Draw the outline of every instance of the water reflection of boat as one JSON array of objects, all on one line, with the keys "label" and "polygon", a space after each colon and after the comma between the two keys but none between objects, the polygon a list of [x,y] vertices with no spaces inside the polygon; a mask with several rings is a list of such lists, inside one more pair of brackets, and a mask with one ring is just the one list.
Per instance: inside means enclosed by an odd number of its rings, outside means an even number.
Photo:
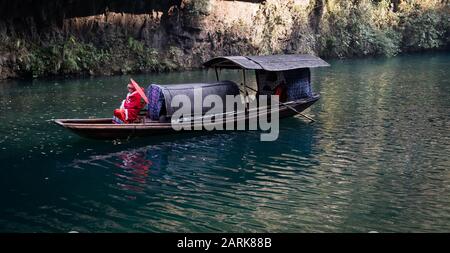
[{"label": "water reflection of boat", "polygon": [[[203,66],[216,69],[217,83],[201,83],[166,85],[151,84],[146,91],[150,99],[145,116],[141,117],[140,122],[129,124],[113,124],[112,118],[86,119],[58,119],[54,122],[64,127],[79,135],[90,138],[107,139],[126,138],[132,136],[157,135],[162,133],[175,132],[171,118],[176,110],[171,104],[173,97],[179,94],[187,95],[191,100],[194,96],[194,90],[199,88],[203,90],[203,98],[210,94],[217,95],[223,99],[228,95],[242,95],[248,98],[249,95],[274,95],[277,88],[282,82],[284,89],[285,99],[279,103],[278,112],[280,118],[291,117],[303,111],[312,105],[320,98],[319,94],[313,92],[311,88],[311,81],[310,68],[329,66],[326,62],[317,57],[308,55],[274,55],[270,56],[232,56],[215,58],[205,62]],[[251,108],[249,99],[244,99],[240,108],[245,108],[241,110],[237,109],[230,111],[226,111],[207,117],[224,119],[219,122],[208,120],[214,126],[219,124],[228,125],[243,121],[246,125],[251,120],[265,115],[270,117],[269,106],[258,104],[257,108]],[[233,69],[242,70],[243,78],[241,86],[231,81],[219,81],[219,73],[220,69]],[[256,87],[252,88],[247,83],[246,74],[249,70],[255,72],[256,80]],[[189,117],[182,120],[179,124],[195,126],[199,121]],[[201,118],[206,117],[203,113],[209,111],[210,107],[203,107]],[[231,115],[233,117],[217,117],[224,114]],[[194,106],[192,102],[192,112],[196,111]],[[202,127],[208,127],[203,123]]]},{"label": "water reflection of boat", "polygon": [[226,178],[226,182],[231,184],[244,182],[249,180],[260,181],[257,177],[266,174],[272,177],[283,177],[283,173],[302,173],[303,169],[316,165],[311,156],[315,141],[314,134],[316,130],[312,125],[304,124],[298,128],[298,119],[288,119],[283,130],[289,133],[281,136],[275,143],[262,143],[255,137],[258,133],[250,132],[237,132],[230,134],[221,134],[199,135],[188,138],[178,138],[172,141],[165,141],[137,148],[127,148],[121,151],[96,155],[74,160],[68,167],[92,171],[96,168],[103,168],[111,172],[115,179],[111,185],[116,185],[121,190],[128,192],[141,192],[159,188],[163,185],[170,184],[181,185],[194,181],[208,184],[220,178]]}]

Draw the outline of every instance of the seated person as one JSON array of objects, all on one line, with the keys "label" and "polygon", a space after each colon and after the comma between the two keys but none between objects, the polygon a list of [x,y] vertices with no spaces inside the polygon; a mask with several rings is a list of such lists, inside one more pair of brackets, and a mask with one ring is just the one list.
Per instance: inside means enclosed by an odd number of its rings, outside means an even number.
[{"label": "seated person", "polygon": [[144,105],[141,100],[142,98],[140,94],[139,94],[131,83],[127,86],[129,92],[125,100],[123,100],[121,105],[119,109],[115,109],[114,112],[113,122],[116,124],[126,124],[135,122],[138,118],[139,113],[143,106]]},{"label": "seated person", "polygon": [[[287,101],[287,87],[284,81],[282,81],[282,82],[272,89],[271,88],[269,85],[265,85],[260,92],[257,93],[257,96],[261,95],[265,95],[269,96],[272,95],[277,95],[278,97],[277,101],[282,102],[282,103]],[[268,100],[270,100],[270,97],[268,97]]]},{"label": "seated person", "polygon": [[287,98],[287,89],[286,85],[284,81],[283,80],[280,84],[275,87],[275,91],[274,95],[278,95],[279,97],[279,99],[278,100],[283,103],[284,102],[286,102]]}]

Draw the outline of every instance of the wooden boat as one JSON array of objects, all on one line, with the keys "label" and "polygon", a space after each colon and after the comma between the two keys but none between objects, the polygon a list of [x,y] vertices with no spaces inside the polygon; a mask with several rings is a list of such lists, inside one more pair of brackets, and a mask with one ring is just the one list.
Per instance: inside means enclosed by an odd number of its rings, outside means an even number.
[{"label": "wooden boat", "polygon": [[[280,102],[277,111],[280,119],[296,115],[308,108],[320,98],[319,94],[311,92],[310,68],[328,66],[330,65],[318,57],[307,55],[274,55],[270,56],[236,56],[218,57],[205,62],[204,66],[215,69],[217,83],[187,84],[161,85],[152,83],[146,90],[150,101],[147,112],[140,118],[139,122],[128,124],[114,124],[112,118],[82,119],[55,119],[55,123],[83,137],[98,139],[119,139],[137,136],[147,136],[181,132],[190,130],[175,131],[174,124],[186,124],[191,125],[193,129],[201,120],[190,118],[183,119],[181,123],[171,122],[171,117],[176,110],[171,105],[171,100],[175,95],[182,94],[192,98],[196,88],[201,88],[205,91],[203,95],[215,94],[223,98],[227,95],[248,95],[253,91],[257,95],[271,93],[275,84],[284,81],[287,92],[287,102]],[[248,99],[243,111],[225,111],[219,114],[234,115],[230,117],[223,117],[223,120],[211,124],[237,124],[242,121],[246,124],[256,117],[265,116],[269,118],[273,112],[270,106],[250,108]],[[233,81],[219,81],[219,73],[221,69],[230,69],[243,70],[241,88]],[[249,69],[255,71],[256,83],[255,89],[247,84],[246,73]],[[155,98],[155,91],[159,94]],[[192,110],[196,109],[192,105]]]}]

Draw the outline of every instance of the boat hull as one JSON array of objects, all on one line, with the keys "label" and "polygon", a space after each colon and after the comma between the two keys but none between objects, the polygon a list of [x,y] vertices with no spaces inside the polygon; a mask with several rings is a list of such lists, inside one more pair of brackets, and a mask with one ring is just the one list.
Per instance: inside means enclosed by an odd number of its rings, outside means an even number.
[{"label": "boat hull", "polygon": [[[175,131],[170,122],[161,123],[161,122],[150,121],[134,124],[114,124],[111,118],[100,118],[98,119],[60,119],[54,120],[55,123],[67,129],[80,136],[92,139],[125,139],[138,136],[147,136],[167,134],[187,132],[191,132],[194,130],[185,130]],[[280,105],[278,113],[280,119],[289,117],[299,114],[296,112],[302,112],[316,102],[321,96],[317,94],[309,98],[299,100],[289,103],[289,106]],[[248,122],[250,116],[248,114],[243,117],[236,117],[234,121],[235,124],[241,120]],[[270,120],[270,113],[266,115]],[[263,116],[259,112],[258,117]],[[222,123],[226,124],[227,122]]]}]

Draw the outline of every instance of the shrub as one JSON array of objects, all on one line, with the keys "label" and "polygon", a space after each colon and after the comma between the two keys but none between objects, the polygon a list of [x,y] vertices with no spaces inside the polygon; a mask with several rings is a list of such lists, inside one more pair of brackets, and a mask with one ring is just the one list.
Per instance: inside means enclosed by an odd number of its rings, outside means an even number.
[{"label": "shrub", "polygon": [[328,10],[321,22],[321,29],[319,37],[319,55],[328,56],[341,58],[354,56],[381,55],[391,56],[399,53],[399,47],[398,43],[400,38],[395,30],[396,17],[390,13],[389,6],[389,2],[382,0],[377,5],[368,0],[362,0],[355,3],[347,1],[329,1]]},{"label": "shrub", "polygon": [[30,43],[26,45],[18,42],[17,44],[20,44],[20,48],[15,49],[19,57],[19,65],[20,71],[35,78],[48,75],[67,74],[74,74],[91,73],[98,71],[103,68],[106,62],[110,61],[112,55],[107,51],[98,49],[91,44],[80,43],[73,37],[71,37],[63,42],[54,42],[44,46],[44,45]]},{"label": "shrub", "polygon": [[128,40],[128,47],[130,51],[127,55],[131,57],[131,61],[135,63],[133,69],[141,71],[145,71],[149,70],[153,71],[157,71],[161,69],[158,58],[159,54],[155,49],[146,47],[143,43],[134,39],[130,37]]},{"label": "shrub", "polygon": [[406,5],[408,4],[402,4],[402,11],[400,14],[400,23],[399,28],[403,36],[402,39],[402,46],[407,50],[419,50],[439,48],[448,44],[448,27],[449,23],[448,21],[449,17],[447,13],[434,8],[424,9],[418,4]]}]

